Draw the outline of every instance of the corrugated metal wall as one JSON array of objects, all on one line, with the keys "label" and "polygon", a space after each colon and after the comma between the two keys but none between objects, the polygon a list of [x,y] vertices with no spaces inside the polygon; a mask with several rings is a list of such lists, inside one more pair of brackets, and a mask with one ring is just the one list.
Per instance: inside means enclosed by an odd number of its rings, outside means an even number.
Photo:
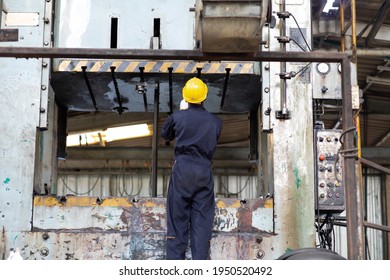
[{"label": "corrugated metal wall", "polygon": [[[383,183],[382,175],[376,171],[371,169],[368,169],[363,179],[363,200],[365,212],[364,213],[364,220],[371,223],[379,225],[385,225],[383,213],[384,209],[382,194],[385,186]],[[371,260],[382,260],[385,258],[384,253],[384,232],[380,230],[370,228],[366,228],[365,234],[366,236],[366,259]],[[335,226],[335,251],[347,258],[347,248],[346,227]],[[339,216],[345,217],[344,212]]]},{"label": "corrugated metal wall", "polygon": [[[367,170],[367,174],[365,179],[363,183],[367,182],[366,183],[364,197],[367,199],[364,201],[366,210],[365,215],[365,220],[368,222],[380,225],[384,224],[383,213],[383,207],[382,188],[384,187],[382,184],[382,175],[372,170]],[[376,229],[368,228],[366,230],[366,258],[374,260],[383,260],[383,251],[384,253],[383,242],[384,232]]]}]

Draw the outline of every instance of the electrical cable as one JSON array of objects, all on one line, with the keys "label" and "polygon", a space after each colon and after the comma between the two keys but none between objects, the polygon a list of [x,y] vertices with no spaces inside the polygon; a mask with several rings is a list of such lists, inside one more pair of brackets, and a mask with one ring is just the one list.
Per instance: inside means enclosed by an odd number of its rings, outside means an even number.
[{"label": "electrical cable", "polygon": [[227,191],[228,195],[237,195],[237,196],[242,193],[247,186],[250,178],[250,176],[248,176],[248,177],[245,184],[243,188],[241,188],[238,192],[234,193],[230,192],[228,188],[222,183],[224,182],[221,182],[222,187]]},{"label": "electrical cable", "polygon": [[332,214],[326,214],[324,219],[323,220],[322,224],[318,224],[316,227],[318,235],[319,241],[319,247],[331,250],[333,250],[334,234],[334,218]]},{"label": "electrical cable", "polygon": [[304,35],[303,34],[303,33],[296,19],[293,14],[290,13],[290,14],[294,20],[302,37],[305,42],[306,45],[310,52],[311,52],[311,49]]},{"label": "electrical cable", "polygon": [[339,140],[341,144],[341,145],[336,154],[336,158],[335,158],[333,171],[334,173],[334,177],[339,184],[340,180],[337,175],[337,165],[339,161],[339,157],[340,155],[345,158],[353,157],[357,157],[358,156],[357,151],[358,153],[358,149],[357,148],[347,149],[348,150],[343,149],[344,144],[343,139],[346,133],[352,132],[352,131],[356,130],[356,127],[350,127],[341,133],[340,136]]},{"label": "electrical cable", "polygon": [[307,64],[295,73],[295,77],[296,76],[299,74],[304,72],[304,70],[306,70],[309,66],[311,63],[307,63]]},{"label": "electrical cable", "polygon": [[73,194],[81,196],[81,195],[85,195],[88,194],[96,187],[97,183],[101,177],[102,176],[102,172],[100,172],[100,173],[92,187],[85,192],[84,193],[80,193],[71,189],[66,183],[64,179],[64,176],[61,176],[61,179],[66,189],[67,189],[73,193]]},{"label": "electrical cable", "polygon": [[289,39],[294,42],[302,51],[307,52],[307,50],[302,47],[295,39],[291,38]]}]

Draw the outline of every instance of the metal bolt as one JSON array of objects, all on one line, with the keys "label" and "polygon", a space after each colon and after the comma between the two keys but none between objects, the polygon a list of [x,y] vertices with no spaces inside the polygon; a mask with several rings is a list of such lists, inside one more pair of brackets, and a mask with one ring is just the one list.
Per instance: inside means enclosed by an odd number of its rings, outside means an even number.
[{"label": "metal bolt", "polygon": [[42,90],[46,90],[46,86],[44,85],[42,85],[41,88]]},{"label": "metal bolt", "polygon": [[43,62],[42,65],[42,67],[46,68],[48,65],[48,63],[47,62]]},{"label": "metal bolt", "polygon": [[44,44],[46,46],[50,45],[49,44],[49,42],[45,41]]},{"label": "metal bolt", "polygon": [[48,256],[49,254],[49,249],[45,247],[44,247],[40,249],[40,254],[43,256]]},{"label": "metal bolt", "polygon": [[262,259],[264,257],[265,253],[263,250],[259,250],[258,252],[257,250],[256,256],[258,259]]},{"label": "metal bolt", "polygon": [[269,88],[267,87],[265,87],[264,90],[265,93],[269,93]]},{"label": "metal bolt", "polygon": [[42,107],[40,109],[40,113],[45,113],[46,111],[46,109]]},{"label": "metal bolt", "polygon": [[264,68],[265,70],[269,70],[270,68],[270,67],[267,63]]},{"label": "metal bolt", "polygon": [[44,22],[45,24],[49,24],[50,23],[50,19],[48,18],[44,18]]},{"label": "metal bolt", "polygon": [[48,240],[49,238],[49,237],[48,233],[44,233],[43,232],[42,237],[44,240]]}]

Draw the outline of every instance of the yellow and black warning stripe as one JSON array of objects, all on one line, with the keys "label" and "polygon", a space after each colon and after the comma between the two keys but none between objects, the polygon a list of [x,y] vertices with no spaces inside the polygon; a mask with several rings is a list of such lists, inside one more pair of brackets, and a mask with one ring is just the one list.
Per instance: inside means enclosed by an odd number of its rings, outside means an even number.
[{"label": "yellow and black warning stripe", "polygon": [[87,60],[61,60],[54,71],[63,72],[82,72],[82,67],[86,67],[86,72],[111,72],[111,67],[115,67],[116,72],[130,73],[131,72],[140,73],[140,67],[144,67],[143,73],[168,73],[170,68],[172,68],[172,73],[178,73],[182,74],[189,73],[197,73],[199,68],[201,68],[201,74],[220,74],[225,73],[227,68],[229,68],[231,74],[254,74],[253,62],[205,62],[183,61],[174,61],[170,62],[164,61],[141,61],[127,60],[113,61],[101,60],[97,61]]}]

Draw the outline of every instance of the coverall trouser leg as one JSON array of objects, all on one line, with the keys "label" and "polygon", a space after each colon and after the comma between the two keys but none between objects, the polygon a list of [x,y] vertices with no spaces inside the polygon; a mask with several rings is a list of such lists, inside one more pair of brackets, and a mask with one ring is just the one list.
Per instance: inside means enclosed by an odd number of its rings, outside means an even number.
[{"label": "coverall trouser leg", "polygon": [[214,188],[214,182],[210,165],[204,165],[188,160],[177,160],[172,170],[167,199],[167,259],[185,259],[185,252],[187,248],[189,235],[191,236],[191,249],[192,259],[204,260],[209,258],[209,253],[215,209]]}]

